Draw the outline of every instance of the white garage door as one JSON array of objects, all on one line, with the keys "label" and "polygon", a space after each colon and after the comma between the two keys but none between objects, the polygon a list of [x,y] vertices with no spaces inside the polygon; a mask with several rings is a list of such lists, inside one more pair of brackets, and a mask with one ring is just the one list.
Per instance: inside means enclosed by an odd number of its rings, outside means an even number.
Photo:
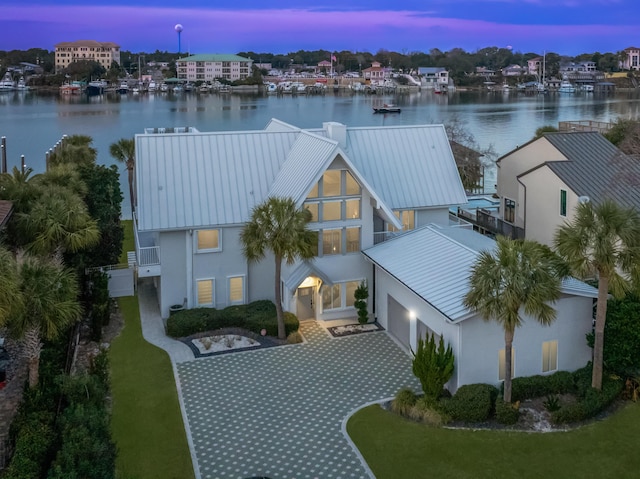
[{"label": "white garage door", "polygon": [[387,316],[388,314],[388,328],[390,333],[403,344],[406,348],[410,347],[410,312],[392,297],[393,296],[388,295]]}]

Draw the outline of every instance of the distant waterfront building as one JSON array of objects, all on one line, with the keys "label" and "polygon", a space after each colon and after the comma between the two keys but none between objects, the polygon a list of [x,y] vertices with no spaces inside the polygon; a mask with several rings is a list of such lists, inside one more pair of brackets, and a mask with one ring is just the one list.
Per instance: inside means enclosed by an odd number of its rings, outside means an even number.
[{"label": "distant waterfront building", "polygon": [[362,72],[365,80],[378,81],[386,79],[391,76],[391,69],[389,68],[382,67],[380,63],[374,61],[370,67],[363,70]]},{"label": "distant waterfront building", "polygon": [[106,69],[110,68],[113,62],[120,64],[120,46],[112,42],[100,42],[92,40],[81,40],[73,42],[62,42],[55,45],[55,71],[57,73],[68,67],[72,63],[79,61],[96,61]]},{"label": "distant waterfront building", "polygon": [[543,65],[544,61],[542,57],[536,57],[527,61],[528,70],[529,74],[536,75],[538,75],[542,73]]},{"label": "distant waterfront building", "polygon": [[418,73],[422,78],[422,84],[427,87],[434,87],[436,84],[448,86],[449,82],[449,72],[445,68],[441,67],[418,67]]},{"label": "distant waterfront building", "polygon": [[221,78],[228,80],[237,80],[246,78],[251,76],[253,60],[236,55],[230,54],[198,54],[176,60],[177,74],[177,78],[192,81],[209,81]]},{"label": "distant waterfront building", "polygon": [[627,55],[625,59],[621,62],[622,64],[622,68],[626,70],[640,70],[640,47],[627,47],[624,51]]},{"label": "distant waterfront building", "polygon": [[521,76],[526,73],[527,73],[527,69],[521,66],[516,64],[512,64],[502,69],[502,75],[506,77],[511,76]]}]

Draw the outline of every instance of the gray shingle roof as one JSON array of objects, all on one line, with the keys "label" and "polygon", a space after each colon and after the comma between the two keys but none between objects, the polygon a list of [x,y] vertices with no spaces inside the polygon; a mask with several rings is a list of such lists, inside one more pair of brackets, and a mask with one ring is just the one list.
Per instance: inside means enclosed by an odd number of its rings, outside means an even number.
[{"label": "gray shingle roof", "polygon": [[640,208],[640,161],[626,155],[619,150],[598,132],[565,132],[545,134],[545,138],[570,161],[550,161],[545,164],[570,188],[579,196],[588,196],[594,203],[598,203],[604,199],[608,198],[623,206]]},{"label": "gray shingle roof", "polygon": [[[472,230],[455,227],[426,226],[384,242],[363,251],[364,255],[454,322],[466,319],[473,314],[463,306],[463,299],[469,289],[469,276],[480,251],[494,249],[496,242]],[[564,294],[597,298],[597,289],[573,278],[563,279],[561,290]]]}]

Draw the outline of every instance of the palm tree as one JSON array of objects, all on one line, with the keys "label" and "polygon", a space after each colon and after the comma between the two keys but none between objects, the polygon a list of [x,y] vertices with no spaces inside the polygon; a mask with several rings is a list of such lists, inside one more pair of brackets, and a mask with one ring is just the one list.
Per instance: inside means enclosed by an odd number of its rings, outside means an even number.
[{"label": "palm tree", "polygon": [[572,272],[582,278],[596,278],[598,282],[598,299],[596,311],[595,338],[593,356],[592,387],[598,389],[602,387],[604,331],[606,319],[607,299],[609,292],[620,299],[634,285],[640,285],[640,217],[635,209],[622,207],[610,200],[606,200],[597,205],[590,202],[580,203],[575,211],[574,219],[560,227],[556,232],[554,240],[558,253],[565,258]]},{"label": "palm tree", "polygon": [[281,299],[281,268],[283,259],[289,264],[293,264],[297,259],[309,259],[314,256],[317,243],[317,233],[306,229],[306,225],[312,220],[311,213],[306,209],[298,208],[292,198],[281,198],[271,197],[253,209],[250,220],[245,226],[240,236],[245,258],[251,262],[263,259],[268,249],[273,252],[275,259],[275,302],[277,314],[278,334],[279,339],[286,339],[286,334]]},{"label": "palm tree", "polygon": [[89,215],[85,204],[81,198],[68,189],[54,186],[44,189],[42,195],[32,206],[28,213],[21,213],[16,215],[20,230],[24,236],[27,251],[43,255],[53,254],[57,252],[75,252],[96,245],[100,238],[100,232],[95,221]]},{"label": "palm tree", "polygon": [[0,327],[3,327],[11,317],[21,313],[22,303],[22,296],[20,295],[18,271],[16,262],[12,253],[0,245]]},{"label": "palm tree", "polygon": [[135,144],[134,139],[127,139],[123,138],[110,145],[110,153],[113,158],[120,162],[125,164],[128,175],[128,180],[132,212],[135,208],[135,193],[134,189],[135,167]]},{"label": "palm tree", "polygon": [[477,313],[486,321],[495,320],[504,328],[505,354],[504,402],[511,403],[511,381],[512,347],[515,331],[522,323],[521,310],[545,326],[555,321],[556,311],[549,303],[559,298],[562,277],[564,273],[557,258],[550,249],[536,242],[528,240],[512,240],[505,237],[498,237],[496,251],[484,251],[480,253],[471,271],[469,292],[464,297],[464,306]]},{"label": "palm tree", "polygon": [[29,384],[32,388],[37,385],[40,354],[42,349],[42,339],[52,340],[58,337],[65,328],[80,318],[81,308],[77,300],[79,291],[75,274],[64,266],[59,260],[51,258],[36,257],[20,254],[17,259],[20,295],[25,306],[20,314],[13,317],[10,323],[11,330],[16,337],[22,339],[29,366]]}]

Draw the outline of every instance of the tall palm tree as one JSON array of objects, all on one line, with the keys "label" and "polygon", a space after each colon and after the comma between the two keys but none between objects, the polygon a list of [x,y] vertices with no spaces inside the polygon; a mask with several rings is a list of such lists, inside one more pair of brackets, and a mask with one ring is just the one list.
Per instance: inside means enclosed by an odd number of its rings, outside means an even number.
[{"label": "tall palm tree", "polygon": [[135,170],[135,143],[134,139],[129,139],[123,138],[110,145],[110,153],[113,158],[122,163],[124,163],[128,174],[128,182],[132,212],[135,208],[135,192],[134,188]]},{"label": "tall palm tree", "polygon": [[48,168],[58,166],[64,164],[69,164],[78,166],[95,164],[97,156],[97,150],[91,146],[93,141],[92,137],[84,135],[72,135],[65,139],[61,146],[50,155],[48,162]]},{"label": "tall palm tree", "polygon": [[563,273],[561,264],[549,248],[529,240],[512,240],[505,237],[498,237],[495,251],[482,251],[472,269],[469,280],[470,288],[463,301],[467,308],[480,314],[485,321],[495,320],[504,329],[505,354],[504,402],[511,402],[511,382],[512,348],[515,331],[522,323],[521,311],[544,325],[550,325],[556,318],[556,310],[549,304],[560,298],[560,289]]},{"label": "tall palm tree", "polygon": [[45,189],[43,194],[32,206],[29,212],[17,214],[19,229],[23,233],[27,250],[36,254],[47,255],[59,252],[75,252],[93,246],[99,242],[100,233],[96,223],[89,215],[85,204],[81,198],[70,190],[64,188],[51,186]]},{"label": "tall palm tree", "polygon": [[21,314],[13,317],[10,323],[11,329],[14,335],[22,340],[29,367],[29,387],[35,387],[38,382],[39,362],[43,339],[53,340],[58,337],[65,328],[80,318],[81,308],[77,300],[79,291],[76,276],[72,271],[64,267],[59,260],[49,257],[37,257],[19,254],[17,259],[20,293],[24,306]]},{"label": "tall palm tree", "polygon": [[595,337],[593,353],[592,387],[598,389],[602,387],[604,333],[606,318],[608,292],[619,298],[623,296],[633,285],[640,286],[640,217],[635,209],[622,207],[608,199],[596,205],[588,201],[577,206],[574,219],[560,227],[556,232],[554,240],[557,251],[565,259],[574,274],[582,278],[596,278],[598,282],[598,301],[596,311]]},{"label": "tall palm tree", "polygon": [[263,259],[268,249],[273,252],[275,259],[275,302],[277,314],[278,332],[278,338],[286,339],[286,334],[281,299],[281,268],[283,259],[289,264],[293,264],[297,259],[309,259],[314,256],[317,243],[317,233],[306,229],[307,224],[312,220],[311,213],[303,208],[297,208],[295,202],[292,198],[281,198],[271,197],[253,209],[250,220],[245,226],[240,236],[244,254],[248,261],[259,261]]},{"label": "tall palm tree", "polygon": [[23,305],[19,287],[19,281],[17,265],[13,254],[0,245],[0,327],[4,326],[10,318],[20,313]]}]

